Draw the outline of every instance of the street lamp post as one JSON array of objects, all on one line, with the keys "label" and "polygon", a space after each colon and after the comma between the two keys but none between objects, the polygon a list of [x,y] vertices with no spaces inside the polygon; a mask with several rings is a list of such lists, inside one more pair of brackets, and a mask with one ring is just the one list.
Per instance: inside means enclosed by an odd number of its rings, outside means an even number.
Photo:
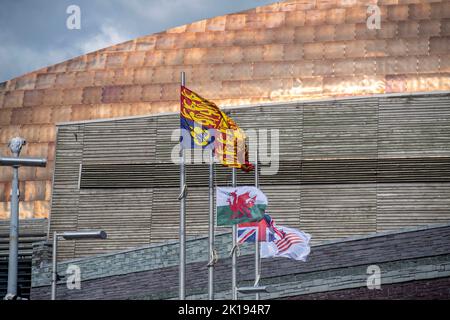
[{"label": "street lamp post", "polygon": [[18,249],[19,227],[19,176],[18,171],[20,166],[46,167],[47,160],[43,158],[20,158],[19,156],[22,148],[26,143],[25,139],[19,137],[15,137],[10,140],[8,145],[14,157],[0,157],[0,166],[11,166],[13,169],[13,175],[10,201],[11,203],[10,226],[9,258],[8,263],[8,276],[7,293],[4,299],[17,299],[18,259]]},{"label": "street lamp post", "polygon": [[60,232],[62,233],[55,232],[53,233],[52,264],[52,270],[51,293],[51,300],[56,300],[56,295],[57,273],[57,252],[58,238],[61,238],[65,240],[74,240],[97,239],[106,239],[107,235],[105,231],[99,230],[86,230],[84,231],[80,231]]},{"label": "street lamp post", "polygon": [[270,292],[270,288],[265,286],[250,286],[246,287],[238,287],[237,290],[239,293],[246,294],[254,294],[265,293]]}]

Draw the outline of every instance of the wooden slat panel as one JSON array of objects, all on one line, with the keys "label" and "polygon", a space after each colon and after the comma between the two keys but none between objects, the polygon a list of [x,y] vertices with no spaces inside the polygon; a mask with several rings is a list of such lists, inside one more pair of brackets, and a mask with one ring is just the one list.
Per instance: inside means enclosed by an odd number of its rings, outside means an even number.
[{"label": "wooden slat panel", "polygon": [[315,104],[304,104],[303,127],[303,159],[352,159],[354,158],[373,159],[377,157],[377,127],[378,123],[377,112],[378,106],[377,99],[363,99],[329,103]]},{"label": "wooden slat panel", "polygon": [[450,153],[450,100],[448,96],[437,95],[433,96],[428,95],[421,97],[380,98],[379,125],[379,156],[383,158],[386,157],[449,157]]},{"label": "wooden slat panel", "polygon": [[[46,238],[48,223],[47,225],[47,219],[22,219],[19,221],[18,258],[18,284],[22,297],[29,298],[31,283],[31,259],[33,252],[33,242],[37,242],[44,241]],[[10,220],[2,220],[0,223],[0,296],[4,296],[7,292],[8,272],[9,244],[9,238]]]},{"label": "wooden slat panel", "polygon": [[[82,161],[83,143],[84,125],[76,125],[72,126],[64,127],[59,128],[57,137],[56,156],[57,161],[55,165],[52,199],[52,205],[50,219],[50,237],[52,237],[53,231],[71,231],[76,230],[77,226],[78,212],[78,204],[79,196],[78,181],[80,165]],[[62,241],[59,247],[59,254],[61,259],[68,259],[74,257],[75,251],[74,241]]]},{"label": "wooden slat panel", "polygon": [[[387,183],[400,182],[441,182],[450,181],[450,158],[444,157],[435,158],[427,157],[425,158],[401,158],[375,159],[346,159],[328,160],[280,161],[278,173],[271,175],[260,174],[260,185],[287,185],[306,184],[383,182]],[[89,164],[83,166],[81,181],[81,188],[138,188],[175,187],[179,185],[179,166],[174,164],[156,163],[141,164]],[[208,180],[209,168],[204,164],[191,164],[186,166],[186,179],[188,186],[205,186]],[[230,170],[219,165],[215,165],[216,177],[216,182],[222,185],[230,184],[231,177]],[[247,173],[239,171],[237,177],[240,184],[252,185],[254,181],[254,173]]]},{"label": "wooden slat panel", "polygon": [[277,224],[290,226],[298,228],[300,227],[300,210],[301,206],[300,195],[300,185],[280,186],[266,185],[268,186],[261,186],[261,190],[265,193],[269,200],[267,211],[275,220]]},{"label": "wooden slat panel", "polygon": [[[21,219],[19,222],[19,236],[23,234],[30,235],[35,234],[42,235],[47,234],[47,230],[48,224],[47,226],[48,219]],[[9,237],[10,224],[9,220],[2,220],[0,223],[0,235],[2,236]]]},{"label": "wooden slat panel", "polygon": [[77,226],[77,230],[90,229],[100,229],[105,231],[109,237],[105,240],[91,241],[76,241],[75,256],[82,256],[111,251],[119,250],[137,246],[146,243],[150,243],[150,229],[152,216],[151,212],[152,208],[153,189],[110,189],[80,190],[79,207]]},{"label": "wooden slat panel", "polygon": [[377,178],[378,167],[378,163],[377,159],[338,159],[336,160],[304,160],[301,164],[301,178],[299,179],[301,184],[350,183],[354,183],[375,182]]},{"label": "wooden slat panel", "polygon": [[179,141],[171,141],[171,137],[174,130],[179,128],[179,117],[178,113],[173,115],[169,115],[157,117],[156,124],[156,162],[169,163],[171,162],[171,154],[174,147]]},{"label": "wooden slat panel", "polygon": [[[154,189],[154,197],[152,211],[151,242],[157,242],[178,239],[179,223],[179,202],[177,199],[179,192],[179,188],[171,188],[159,189]],[[208,191],[207,187],[194,187],[188,189],[188,196],[186,202],[186,236],[191,237],[198,236],[206,234],[208,230],[208,218],[209,212]],[[221,232],[230,229],[226,227],[215,227],[216,232]]]},{"label": "wooden slat panel", "polygon": [[[264,138],[267,142],[267,156],[272,156],[271,149],[274,142],[271,139],[271,131],[278,130],[279,136],[279,146],[273,156],[279,156],[280,159],[287,160],[294,160],[302,158],[302,116],[303,118],[302,105],[292,105],[282,105],[262,107],[254,107],[246,108],[245,111],[241,108],[237,109],[231,109],[228,113],[238,125],[241,129],[256,131],[259,141]],[[260,160],[263,164],[267,162],[264,151],[260,149]],[[267,135],[263,134],[260,130],[267,130]],[[251,134],[248,132],[249,139]]]},{"label": "wooden slat panel", "polygon": [[407,184],[378,184],[378,208],[377,227],[378,231],[398,229],[407,226],[417,226],[433,223],[442,223],[450,221],[450,183],[411,183]]},{"label": "wooden slat panel", "polygon": [[450,158],[446,157],[424,157],[422,158],[398,158],[380,159],[377,164],[377,182],[384,182],[388,183],[397,182],[450,182]]},{"label": "wooden slat panel", "polygon": [[178,188],[159,188],[154,190],[153,196],[152,213],[152,223],[150,228],[151,242],[159,242],[171,239],[178,239],[179,213],[179,202],[177,198],[180,192]]},{"label": "wooden slat panel", "polygon": [[83,152],[83,164],[112,163],[142,163],[154,161],[156,136],[155,118],[141,118],[143,119],[121,120],[108,122],[90,123],[85,125]]},{"label": "wooden slat panel", "polygon": [[376,184],[341,184],[337,185],[330,184],[320,185],[301,186],[301,197],[300,224],[302,229],[312,234],[315,243],[326,240],[370,233],[376,231],[376,222],[377,194]]}]

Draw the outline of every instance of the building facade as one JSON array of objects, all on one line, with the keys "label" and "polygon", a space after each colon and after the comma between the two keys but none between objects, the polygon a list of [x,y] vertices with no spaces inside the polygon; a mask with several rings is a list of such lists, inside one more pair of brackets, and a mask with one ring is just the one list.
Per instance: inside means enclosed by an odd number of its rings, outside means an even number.
[{"label": "building facade", "polygon": [[[74,121],[176,112],[178,105],[180,71],[186,72],[189,87],[222,106],[229,106],[317,99],[329,97],[368,96],[375,94],[427,92],[449,90],[450,55],[450,4],[448,0],[427,1],[413,0],[408,1],[394,0],[371,1],[349,0],[299,0],[276,3],[233,14],[207,19],[132,40],[40,69],[0,84],[0,153],[8,156],[7,141],[18,134],[29,142],[22,152],[25,156],[47,157],[49,161],[47,168],[22,168],[20,174],[21,202],[20,206],[21,218],[40,218],[49,216],[55,153],[56,123]],[[12,171],[3,167],[0,171],[0,218],[9,218],[9,193]],[[366,22],[372,13],[367,8],[372,4],[377,4],[381,14],[381,29],[369,29]]]},{"label": "building facade", "polygon": [[[267,158],[260,155],[259,186],[269,199],[268,211],[278,224],[303,229],[312,235],[314,243],[406,227],[448,222],[450,215],[450,93],[440,93],[333,100],[224,109],[247,132],[255,131],[260,142],[269,141]],[[50,232],[55,231],[102,228],[109,234],[108,239],[88,241],[64,241],[60,250],[61,259],[70,259],[130,248],[141,245],[178,239],[179,213],[179,165],[173,162],[172,155],[177,155],[179,114],[169,114],[114,120],[72,123],[58,126],[58,131]],[[187,197],[187,236],[199,236],[208,234],[208,164],[189,164],[186,169]],[[217,164],[214,185],[219,186],[231,186],[231,169]],[[238,172],[237,185],[254,185],[254,173]]]},{"label": "building facade", "polygon": [[[103,228],[108,234],[107,240],[61,241],[59,248],[60,268],[73,262],[82,266],[85,290],[68,292],[60,282],[61,298],[176,298],[179,172],[171,157],[176,147],[173,131],[178,127],[180,72],[186,72],[187,86],[222,107],[244,130],[257,132],[259,140],[265,140],[260,129],[267,129],[269,146],[279,143],[261,163],[260,185],[269,199],[269,212],[279,224],[299,228],[311,234],[314,247],[308,264],[295,264],[277,259],[269,260],[263,269],[263,281],[278,288],[263,298],[313,299],[318,298],[383,298],[420,297],[419,291],[430,297],[448,298],[448,226],[450,211],[450,0],[421,1],[300,0],[283,2],[197,22],[139,38],[50,66],[0,84],[0,153],[8,156],[7,141],[18,134],[28,140],[22,155],[48,158],[47,168],[20,168],[20,215],[23,225],[43,217],[48,241],[53,231]],[[187,232],[190,247],[188,279],[191,299],[205,297],[208,167],[201,165],[187,165]],[[48,297],[49,243],[34,244],[31,298],[38,299]],[[229,240],[228,228],[216,228],[221,261],[218,267],[217,298],[228,298]],[[0,168],[0,220],[9,218],[11,169]],[[383,268],[386,286],[380,291],[366,291],[367,267],[374,264]],[[252,283],[252,249],[244,246],[239,279],[241,284]],[[216,186],[231,184],[231,170],[216,165]],[[369,7],[376,4],[382,17],[380,29],[367,25],[374,9]],[[238,184],[254,184],[254,174],[238,173]],[[162,274],[173,280],[173,288],[154,280]],[[275,164],[278,169],[272,174],[266,174]],[[30,262],[28,243],[26,263]]]}]

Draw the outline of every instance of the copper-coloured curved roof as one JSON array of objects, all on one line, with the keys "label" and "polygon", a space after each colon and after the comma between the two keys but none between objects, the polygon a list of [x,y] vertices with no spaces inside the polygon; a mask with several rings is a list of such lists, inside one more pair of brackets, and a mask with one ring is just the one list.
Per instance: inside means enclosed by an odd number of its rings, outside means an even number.
[{"label": "copper-coloured curved roof", "polygon": [[[55,123],[157,113],[177,110],[179,93],[179,77],[181,70],[186,72],[188,86],[220,105],[237,105],[333,97],[356,96],[391,93],[450,90],[450,0],[363,0],[299,0],[277,3],[234,14],[225,15],[192,23],[116,45],[32,72],[0,84],[0,142],[2,154],[9,154],[6,144],[11,137],[18,135],[25,137],[29,144],[23,149],[23,155],[48,157],[49,165],[46,169],[22,168],[20,173],[22,196],[21,218],[42,217],[48,216],[55,145]],[[11,169],[0,169],[0,219],[8,216]],[[377,3],[381,11],[381,29],[367,29],[368,5]]]}]

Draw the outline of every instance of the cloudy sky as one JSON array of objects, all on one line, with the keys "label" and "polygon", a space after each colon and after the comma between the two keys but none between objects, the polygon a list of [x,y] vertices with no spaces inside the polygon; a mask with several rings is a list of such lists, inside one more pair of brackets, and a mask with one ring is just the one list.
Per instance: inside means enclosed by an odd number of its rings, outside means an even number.
[{"label": "cloudy sky", "polygon": [[[204,19],[229,13],[236,12],[275,2],[275,0],[121,0],[2,0],[0,15],[0,82],[13,78],[42,67],[60,62],[76,56],[141,36],[165,30],[169,28]],[[69,30],[66,26],[66,21],[70,15],[65,12],[70,5],[78,5],[81,10],[81,30]]]}]

